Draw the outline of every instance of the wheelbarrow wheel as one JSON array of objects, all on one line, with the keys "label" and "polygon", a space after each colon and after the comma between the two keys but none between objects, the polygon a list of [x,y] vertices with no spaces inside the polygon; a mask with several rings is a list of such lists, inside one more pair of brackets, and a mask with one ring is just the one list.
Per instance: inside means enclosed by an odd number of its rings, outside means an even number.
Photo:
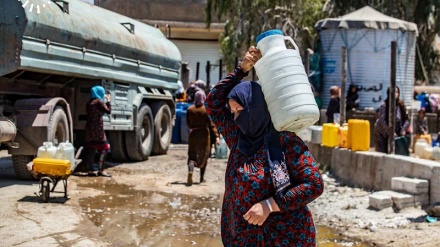
[{"label": "wheelbarrow wheel", "polygon": [[41,197],[44,203],[48,202],[50,195],[50,188],[49,181],[46,180],[42,182],[41,195]]}]

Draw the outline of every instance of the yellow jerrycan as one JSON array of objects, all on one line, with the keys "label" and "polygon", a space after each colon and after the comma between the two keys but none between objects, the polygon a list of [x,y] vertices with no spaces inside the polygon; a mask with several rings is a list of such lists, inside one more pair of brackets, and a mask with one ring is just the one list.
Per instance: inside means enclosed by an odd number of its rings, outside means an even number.
[{"label": "yellow jerrycan", "polygon": [[348,143],[349,149],[350,147],[352,151],[368,151],[370,147],[370,124],[368,120],[350,119],[348,122]]},{"label": "yellow jerrycan", "polygon": [[326,124],[323,124],[322,133],[322,145],[328,147],[335,147],[339,145],[339,124],[328,123],[324,123]]}]

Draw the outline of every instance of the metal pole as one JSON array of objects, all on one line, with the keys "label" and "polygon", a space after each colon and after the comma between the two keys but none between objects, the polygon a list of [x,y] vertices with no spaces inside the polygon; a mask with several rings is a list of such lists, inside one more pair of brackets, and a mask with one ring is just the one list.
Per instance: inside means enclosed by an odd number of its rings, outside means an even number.
[{"label": "metal pole", "polygon": [[219,80],[217,81],[219,81],[223,78],[222,75],[223,63],[221,58],[219,61]]},{"label": "metal pole", "polygon": [[396,64],[397,46],[397,42],[392,40],[391,45],[391,63],[390,86],[390,95],[388,96],[389,100],[389,104],[388,125],[388,152],[389,154],[393,154],[395,153],[394,146],[395,142],[394,141],[396,118],[395,120],[396,106],[396,99],[395,95],[396,89]]},{"label": "metal pole", "polygon": [[209,85],[210,87],[210,74],[211,66],[210,61],[207,61],[206,70],[206,89],[204,90],[208,90],[210,89]]},{"label": "metal pole", "polygon": [[200,62],[197,62],[196,67],[196,76],[195,80],[198,80],[199,78],[199,74]]},{"label": "metal pole", "polygon": [[340,108],[340,123],[341,127],[345,122],[346,114],[346,60],[347,52],[346,47],[341,47],[341,57],[342,55],[341,64],[341,81]]}]

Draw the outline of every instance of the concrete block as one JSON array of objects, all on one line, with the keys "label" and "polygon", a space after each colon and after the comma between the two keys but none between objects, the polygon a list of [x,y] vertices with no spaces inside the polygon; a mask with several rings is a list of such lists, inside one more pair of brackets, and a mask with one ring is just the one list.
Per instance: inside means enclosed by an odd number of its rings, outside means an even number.
[{"label": "concrete block", "polygon": [[425,206],[430,204],[430,198],[428,193],[423,193],[425,194],[414,195],[414,202],[415,206]]},{"label": "concrete block", "polygon": [[357,158],[356,170],[354,175],[356,178],[355,180],[358,186],[368,190],[376,189],[376,178],[378,177],[377,172],[378,167],[382,164],[376,160],[383,160],[377,157],[383,157],[383,155],[379,156],[374,155],[370,152],[359,151],[353,153]]},{"label": "concrete block", "polygon": [[431,191],[430,194],[430,204],[440,203],[440,191]]},{"label": "concrete block", "polygon": [[414,163],[413,166],[412,177],[414,177],[422,179],[430,179],[432,175],[432,170],[434,166],[431,164],[422,163],[416,162],[418,163]]},{"label": "concrete block", "polygon": [[318,162],[322,165],[320,166],[327,167],[331,167],[331,162],[333,147],[327,147],[320,145],[319,152],[318,157],[319,155],[319,158]]},{"label": "concrete block", "polygon": [[407,156],[397,155],[393,155],[393,157],[398,165],[395,168],[395,176],[412,176],[412,172],[413,170],[414,164],[420,160],[413,157]]},{"label": "concrete block", "polygon": [[380,190],[384,189],[383,185],[384,181],[383,176],[383,169],[385,161],[385,156],[387,156],[383,153],[377,152],[370,152],[370,153],[372,157],[372,171],[371,169],[373,180],[373,187],[372,189],[376,190]]},{"label": "concrete block", "polygon": [[408,207],[414,207],[414,196],[407,194],[397,192],[393,191],[386,190],[386,191],[375,192],[381,195],[391,196],[394,206],[398,209],[402,209]]},{"label": "concrete block", "polygon": [[369,206],[376,209],[380,210],[386,208],[391,207],[393,203],[391,197],[386,195],[376,194],[377,193],[370,195],[369,196]]},{"label": "concrete block", "polygon": [[392,190],[396,191],[400,191],[406,193],[413,194],[411,195],[417,194],[428,193],[429,191],[429,184],[428,180],[414,178],[402,177],[393,177],[391,182],[391,186]]}]

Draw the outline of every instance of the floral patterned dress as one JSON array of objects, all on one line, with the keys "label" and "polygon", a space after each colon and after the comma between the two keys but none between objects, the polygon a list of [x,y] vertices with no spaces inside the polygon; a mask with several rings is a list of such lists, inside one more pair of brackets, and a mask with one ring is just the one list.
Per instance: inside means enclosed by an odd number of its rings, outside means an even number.
[{"label": "floral patterned dress", "polygon": [[[206,108],[209,116],[225,139],[231,151],[228,162],[225,175],[225,189],[221,219],[221,235],[224,246],[316,246],[315,229],[311,213],[306,205],[322,194],[324,187],[322,178],[313,158],[304,142],[292,132],[280,132],[279,138],[284,154],[292,185],[281,199],[275,197],[275,190],[271,177],[267,154],[267,148],[265,144],[252,156],[247,156],[238,150],[237,145],[240,130],[234,122],[231,113],[226,109],[227,96],[231,89],[240,82],[246,74],[239,67],[221,81],[213,88],[206,101]],[[253,205],[270,197],[274,197],[281,211],[277,212],[272,212],[262,226],[250,224],[242,217]]]}]

